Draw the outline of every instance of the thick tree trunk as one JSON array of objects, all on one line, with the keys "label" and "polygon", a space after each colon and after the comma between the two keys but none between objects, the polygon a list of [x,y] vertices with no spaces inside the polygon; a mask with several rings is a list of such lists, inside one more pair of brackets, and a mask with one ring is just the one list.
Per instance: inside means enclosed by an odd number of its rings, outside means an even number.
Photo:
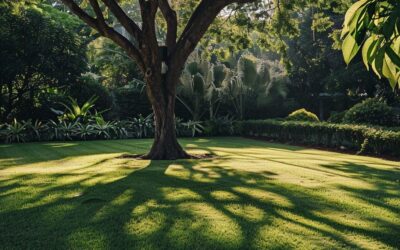
[{"label": "thick tree trunk", "polygon": [[[178,25],[177,14],[167,0],[150,1],[146,0],[139,0],[142,23],[141,28],[125,13],[116,0],[106,0],[102,1],[107,8],[117,19],[130,35],[135,39],[134,43],[111,27],[107,21],[98,0],[89,1],[95,16],[83,9],[73,0],[61,0],[70,10],[102,36],[110,39],[127,52],[128,56],[136,61],[139,67],[144,74],[147,85],[147,93],[153,108],[155,119],[155,140],[151,152],[144,158],[157,159],[174,159],[190,157],[179,144],[176,137],[174,112],[176,93],[176,86],[182,69],[188,57],[193,51],[213,21],[225,6],[235,3],[241,4],[256,1],[254,0],[201,0],[193,12],[179,38],[177,37]],[[159,8],[167,24],[166,46],[159,46],[156,29],[156,19]],[[168,66],[162,70],[162,62]]]},{"label": "thick tree trunk", "polygon": [[191,158],[191,156],[184,151],[177,139],[175,124],[175,90],[169,91],[165,89],[162,91],[156,91],[156,93],[149,88],[148,87],[147,93],[152,105],[155,123],[155,133],[153,145],[150,152],[143,158],[155,160],[170,160]]}]

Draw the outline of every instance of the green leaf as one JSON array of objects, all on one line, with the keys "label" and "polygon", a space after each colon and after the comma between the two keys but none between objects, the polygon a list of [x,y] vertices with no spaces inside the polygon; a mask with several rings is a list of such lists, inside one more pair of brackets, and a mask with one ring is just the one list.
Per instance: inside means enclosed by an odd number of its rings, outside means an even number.
[{"label": "green leaf", "polygon": [[342,47],[343,56],[346,63],[347,64],[351,63],[350,62],[354,57],[357,53],[359,51],[360,47],[357,43],[355,39],[352,35],[348,35],[343,42]]},{"label": "green leaf", "polygon": [[397,13],[395,12],[394,11],[384,23],[382,29],[382,33],[388,41],[390,39],[394,33],[395,28],[397,20]]},{"label": "green leaf", "polygon": [[382,72],[383,76],[384,76],[389,79],[394,79],[395,77],[395,73],[394,75],[392,64],[386,55],[385,57],[384,55],[384,59],[382,65]]},{"label": "green leaf", "polygon": [[369,70],[369,59],[372,52],[377,43],[377,40],[375,40],[375,37],[371,36],[365,42],[362,49],[362,55],[363,61],[367,69]]},{"label": "green leaf", "polygon": [[397,68],[400,68],[400,56],[391,48],[393,47],[388,46],[386,49],[386,53],[390,59],[394,64]]},{"label": "green leaf", "polygon": [[385,50],[382,48],[380,48],[377,52],[376,56],[374,58],[373,62],[371,63],[373,71],[375,72],[375,74],[379,76],[380,79],[382,76],[383,61],[384,61]]},{"label": "green leaf", "polygon": [[362,0],[353,4],[346,13],[345,17],[345,21],[344,22],[345,26],[349,26],[350,22],[352,22],[353,18],[358,10],[368,2],[370,0]]}]

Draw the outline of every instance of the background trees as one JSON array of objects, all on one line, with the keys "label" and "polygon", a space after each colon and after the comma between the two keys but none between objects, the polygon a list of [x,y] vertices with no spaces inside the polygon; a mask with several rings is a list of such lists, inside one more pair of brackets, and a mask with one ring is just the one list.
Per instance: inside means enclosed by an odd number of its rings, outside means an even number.
[{"label": "background trees", "polygon": [[40,116],[41,104],[37,101],[45,99],[51,95],[65,91],[73,83],[77,82],[80,74],[86,70],[85,57],[85,52],[82,40],[78,39],[75,29],[74,20],[69,17],[61,24],[55,23],[55,15],[61,15],[66,16],[66,14],[55,12],[49,12],[37,5],[28,6],[15,4],[10,6],[3,3],[0,7],[0,43],[0,116],[2,120],[10,120],[14,118],[28,118],[35,115]]},{"label": "background trees", "polygon": [[[252,4],[227,6],[216,18],[193,53],[183,68],[183,73],[176,82],[177,92],[176,115],[180,121],[203,120],[203,124],[231,123],[236,119],[259,119],[285,117],[294,110],[304,108],[317,114],[321,120],[326,120],[332,116],[342,117],[343,111],[369,97],[375,97],[393,107],[400,106],[398,88],[392,89],[385,78],[379,79],[375,74],[370,62],[368,71],[363,62],[362,53],[354,56],[351,64],[346,65],[343,59],[340,35],[346,12],[353,0],[319,0],[315,1],[279,1],[279,9],[275,1],[258,1]],[[82,21],[68,13],[68,9],[59,0],[3,1],[0,16],[1,55],[0,64],[0,124],[15,119],[56,119],[56,115],[49,108],[62,109],[60,102],[66,102],[71,95],[81,106],[94,95],[98,97],[95,105],[97,110],[109,110],[103,114],[105,120],[125,120],[152,113],[152,107],[147,98],[145,76],[138,65],[121,48],[88,27]],[[363,26],[364,31],[368,28],[374,28],[366,36],[376,34],[377,39],[382,39],[381,48],[394,45],[385,45],[388,41],[381,32],[392,27],[396,37],[397,28],[390,17],[398,3],[388,1],[391,6],[382,20],[390,20],[385,23]],[[182,34],[198,1],[176,1],[172,4],[178,16],[184,22],[178,24],[177,34]],[[140,2],[124,0],[119,2],[122,9],[135,21],[141,25]],[[155,18],[157,25],[155,36],[160,46],[167,35],[168,27],[160,11]],[[129,33],[111,12],[106,12],[103,5],[102,9],[109,24],[122,35],[134,41]],[[82,1],[82,8],[94,16],[89,1]],[[370,7],[374,0],[362,2]],[[244,60],[247,66],[242,68]]]}]

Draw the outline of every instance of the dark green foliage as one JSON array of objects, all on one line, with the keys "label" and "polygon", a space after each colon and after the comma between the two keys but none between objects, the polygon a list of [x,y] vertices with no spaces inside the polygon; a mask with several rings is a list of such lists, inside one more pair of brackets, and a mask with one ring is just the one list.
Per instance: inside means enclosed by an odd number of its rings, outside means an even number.
[{"label": "dark green foliage", "polygon": [[346,113],[346,111],[342,111],[344,112],[332,112],[331,116],[329,117],[328,122],[333,123],[342,123],[343,121],[343,119]]},{"label": "dark green foliage", "polygon": [[154,127],[153,129],[154,121],[153,114],[152,114],[145,116],[141,115],[143,114],[139,114],[139,116],[132,119],[131,126],[133,129],[134,137],[139,138],[145,138],[153,135],[153,133]]},{"label": "dark green foliage", "polygon": [[315,122],[319,122],[319,118],[314,113],[310,112],[303,108],[295,111],[290,114],[289,115],[286,119],[290,121],[304,121]]},{"label": "dark green foliage", "polygon": [[307,122],[299,122],[268,120],[253,120],[249,121],[240,122],[238,128],[237,132],[246,136],[260,136],[275,140],[286,142],[291,142],[315,146],[320,146],[332,148],[340,148],[344,147],[351,150],[367,152],[377,155],[385,155],[400,156],[400,132],[395,130],[388,129],[377,127],[371,127],[360,125],[338,124]]},{"label": "dark green foliage", "polygon": [[44,15],[39,7],[35,5],[29,6],[15,4],[9,5],[0,4],[0,59],[0,105],[0,121],[10,121],[14,118],[26,119],[31,118],[42,108],[38,100],[48,93],[65,88],[76,80],[86,68],[84,44],[78,38],[74,30],[75,26],[68,27],[67,23],[61,24],[53,21],[49,15]]},{"label": "dark green foliage", "polygon": [[360,103],[355,105],[347,111],[343,119],[343,123],[362,124],[366,124],[386,126],[396,126],[395,117],[395,112],[393,108],[389,106],[385,102],[375,98],[369,98]]},{"label": "dark green foliage", "polygon": [[109,40],[104,38],[97,38],[88,45],[88,62],[92,73],[99,75],[101,83],[109,88],[116,88],[125,86],[131,84],[136,79],[144,80],[138,67],[134,61],[126,55],[124,51]]},{"label": "dark green foliage", "polygon": [[204,133],[209,136],[225,136],[234,135],[235,121],[232,117],[228,116],[224,116],[222,117],[218,117],[212,120],[206,121],[205,124]]},{"label": "dark green foliage", "polygon": [[66,120],[55,121],[51,120],[46,123],[38,121],[19,121],[15,120],[9,124],[0,125],[0,142],[11,143],[42,141],[64,141],[69,140],[73,141],[90,140],[118,139],[131,138],[147,138],[153,136],[153,124],[152,117],[142,117],[140,116],[132,121],[106,121],[100,116],[96,116],[87,121],[83,122],[76,120],[72,121]]},{"label": "dark green foliage", "polygon": [[[332,39],[340,28],[344,18],[344,13],[339,14],[331,10],[324,10],[316,7],[312,9],[306,8],[292,18],[298,22],[300,27],[298,36],[288,39],[287,42],[288,47],[285,56],[285,60],[287,67],[287,72],[290,78],[291,82],[288,86],[289,90],[288,95],[289,98],[294,98],[302,106],[318,114],[321,119],[327,119],[332,109],[333,110],[341,111],[347,109],[361,96],[374,96],[381,87],[387,85],[384,80],[380,80],[371,73],[366,70],[362,62],[361,58],[357,57],[354,63],[347,67],[342,58],[341,51],[336,49],[337,46]],[[333,24],[327,29],[313,29],[312,27],[316,24],[316,20],[321,19],[313,16],[313,12],[328,17]],[[346,7],[343,0],[340,2],[341,8]],[[308,1],[312,4],[316,4],[319,1]]]},{"label": "dark green foliage", "polygon": [[25,122],[18,122],[15,118],[12,123],[4,125],[2,131],[1,129],[0,134],[4,137],[6,142],[9,143],[18,142],[16,143],[25,142],[26,137],[28,128],[29,128],[29,123]]},{"label": "dark green foliage", "polygon": [[151,112],[151,107],[143,90],[138,88],[134,86],[130,85],[116,89],[113,93],[116,107],[113,110],[113,116],[115,116],[122,120],[131,118],[140,114],[147,114]]},{"label": "dark green foliage", "polygon": [[113,104],[113,99],[111,94],[109,90],[98,81],[90,76],[82,76],[77,83],[73,84],[70,88],[71,90],[67,93],[76,100],[81,105],[91,98],[93,96],[97,96],[96,105],[96,110],[108,110],[112,108]]}]

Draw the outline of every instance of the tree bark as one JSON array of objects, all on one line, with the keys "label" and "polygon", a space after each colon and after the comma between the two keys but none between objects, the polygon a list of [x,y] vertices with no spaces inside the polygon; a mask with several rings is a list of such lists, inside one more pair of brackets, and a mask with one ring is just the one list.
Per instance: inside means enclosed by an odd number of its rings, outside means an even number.
[{"label": "tree bark", "polygon": [[[151,102],[154,115],[155,127],[154,141],[150,152],[142,158],[156,160],[170,160],[191,158],[191,156],[184,151],[177,139],[175,123],[175,104],[176,100],[175,95],[176,91],[175,87],[169,89],[166,87],[160,91],[150,87],[151,85],[147,83],[147,93],[148,97]],[[163,86],[176,86],[173,84],[168,84],[164,82]]]}]

